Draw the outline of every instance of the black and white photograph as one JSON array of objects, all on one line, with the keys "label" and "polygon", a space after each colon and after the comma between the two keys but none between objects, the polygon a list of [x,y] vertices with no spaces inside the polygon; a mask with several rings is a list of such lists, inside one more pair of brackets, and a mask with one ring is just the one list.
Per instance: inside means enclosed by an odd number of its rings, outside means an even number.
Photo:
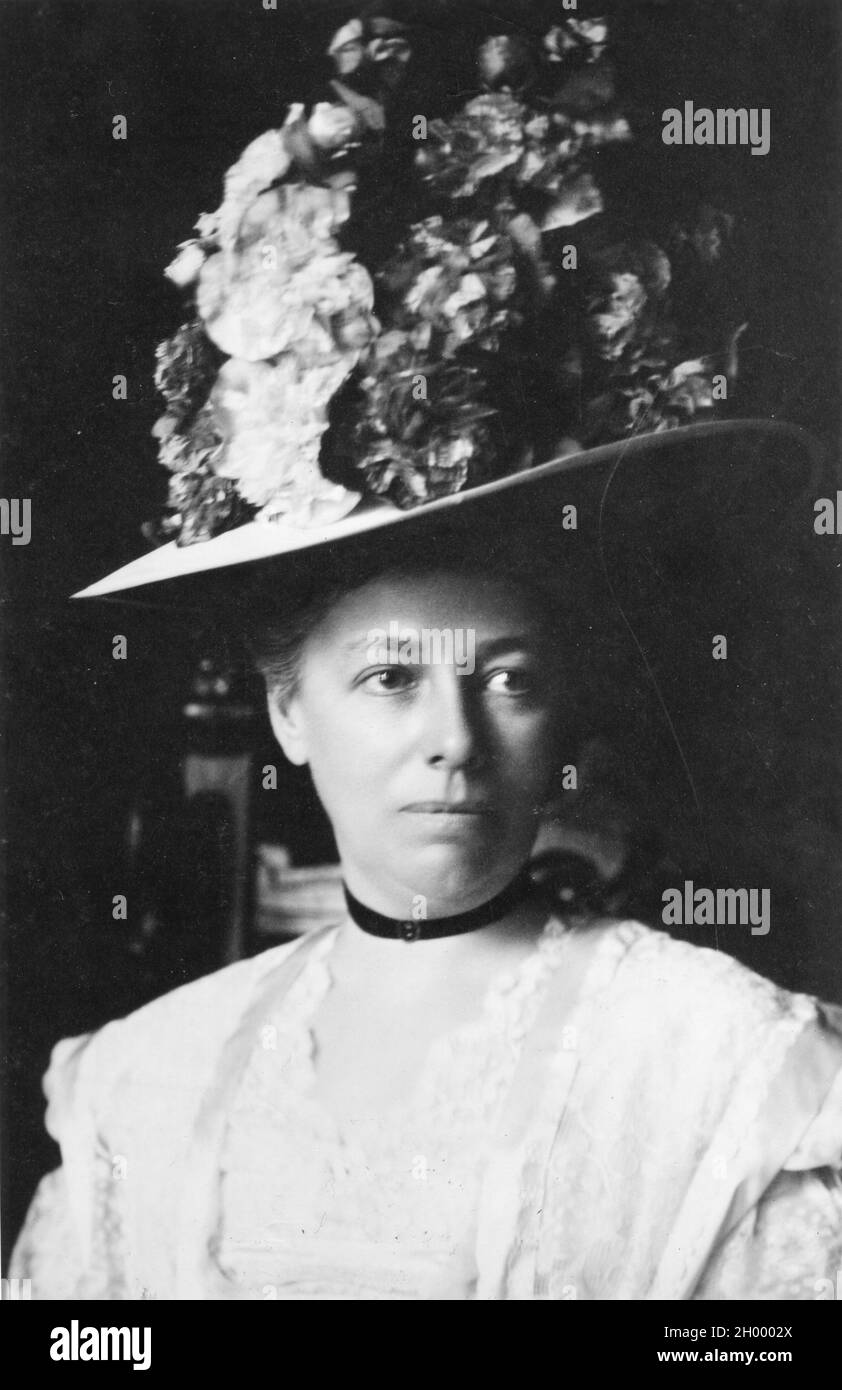
[{"label": "black and white photograph", "polygon": [[[330,0],[0,0],[3,848],[2,1299],[54,1303],[39,1359],[150,1364],[153,1303],[564,1301],[563,1336],[580,1336],[585,1303],[658,1303],[642,1361],[800,1361],[784,1303],[842,1302],[842,843],[840,839],[842,567],[839,176],[842,15],[835,0]],[[600,1314],[600,1336],[625,1326],[620,1308]],[[812,1318],[833,1346],[833,1314]]]}]

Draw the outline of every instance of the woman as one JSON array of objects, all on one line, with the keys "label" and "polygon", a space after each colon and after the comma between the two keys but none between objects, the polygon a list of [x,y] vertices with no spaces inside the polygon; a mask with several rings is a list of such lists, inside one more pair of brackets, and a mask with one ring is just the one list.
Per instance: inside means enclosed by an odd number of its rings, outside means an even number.
[{"label": "woman", "polygon": [[[562,918],[523,873],[565,741],[598,605],[582,613],[571,565],[542,564],[559,532],[541,521],[568,470],[552,465],[475,494],[469,505],[395,520],[375,545],[359,535],[332,549],[314,546],[308,563],[247,566],[238,577],[263,593],[262,614],[248,605],[274,733],[290,761],[308,765],[339,846],[348,909],[336,926],[187,986],[90,1038],[59,1044],[47,1080],[49,1129],[63,1146],[63,1168],[45,1180],[17,1249],[15,1273],[32,1279],[35,1297],[460,1299],[822,1298],[842,1256],[842,1035],[832,1010],[779,990],[723,954],[679,943],[634,921]],[[505,566],[487,570],[492,522],[508,520]],[[642,458],[661,450],[675,469],[681,442],[637,443]],[[452,634],[454,643],[424,648],[423,634]],[[720,460],[728,436],[712,435]]]},{"label": "woman", "polygon": [[[842,1019],[812,998],[780,990],[722,953],[683,944],[636,921],[566,912],[534,887],[527,868],[543,808],[559,796],[559,768],[574,766],[582,709],[606,683],[607,612],[634,636],[650,676],[656,669],[628,616],[634,602],[690,664],[696,633],[687,613],[744,609],[750,569],[758,602],[793,572],[777,542],[783,503],[804,495],[812,446],[798,430],[748,422],[669,429],[712,403],[714,359],[669,360],[668,258],[650,241],[597,248],[579,343],[542,340],[553,395],[543,398],[539,434],[554,430],[556,459],[529,469],[539,445],[514,427],[503,406],[507,376],[541,360],[541,337],[559,307],[548,232],[590,217],[599,203],[565,101],[536,79],[541,120],[506,80],[506,42],[496,45],[494,91],[467,108],[455,142],[442,128],[421,162],[440,209],[443,190],[460,202],[459,216],[420,220],[380,267],[378,319],[369,274],[338,241],[348,195],[330,180],[351,117],[319,108],[255,143],[226,179],[226,201],[170,272],[195,290],[197,316],[160,350],[158,380],[168,408],[156,431],[171,479],[170,544],[85,591],[90,597],[135,590],[228,613],[250,637],[265,678],[272,729],[289,760],[309,767],[340,851],[346,909],[334,926],[190,984],[90,1037],[59,1043],[47,1076],[48,1127],[62,1147],[62,1167],[41,1183],[11,1267],[39,1297],[337,1299],[701,1299],[826,1297],[842,1258]],[[606,28],[583,21],[547,51],[577,50],[577,91],[614,98],[602,57]],[[741,541],[746,496],[768,524],[762,555],[725,545],[729,511]],[[559,445],[560,398],[592,396]],[[590,142],[627,138],[613,107]],[[688,532],[708,521],[702,568]],[[635,433],[643,394],[653,434]]]}]

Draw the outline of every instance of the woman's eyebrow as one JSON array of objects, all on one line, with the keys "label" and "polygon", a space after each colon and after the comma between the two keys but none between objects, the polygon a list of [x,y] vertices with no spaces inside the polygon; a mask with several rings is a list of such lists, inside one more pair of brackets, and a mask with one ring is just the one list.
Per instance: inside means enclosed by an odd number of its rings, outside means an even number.
[{"label": "woman's eyebrow", "polygon": [[400,642],[423,633],[447,635],[451,634],[463,642],[469,633],[478,649],[487,650],[503,649],[516,647],[537,648],[541,639],[534,633],[519,633],[505,634],[478,641],[476,629],[471,627],[434,624],[419,627],[402,622],[395,630],[386,627],[372,628],[347,639],[339,644],[342,651],[353,652],[387,642],[393,637]]},{"label": "woman's eyebrow", "polygon": [[402,624],[397,635],[385,628],[374,628],[355,635],[338,644],[341,656],[356,659],[363,655],[372,660],[388,659],[390,654],[397,657],[402,643],[412,638],[423,643],[427,635],[438,643],[452,644],[455,655],[472,651],[478,661],[492,660],[506,654],[521,653],[532,656],[540,655],[541,639],[536,633],[515,632],[482,639],[477,636],[476,629],[468,627],[429,626],[417,628]]},{"label": "woman's eyebrow", "polygon": [[530,654],[536,654],[540,646],[540,639],[534,634],[512,634],[477,642],[476,647],[477,654],[487,658],[501,655],[503,653],[517,650],[524,651]]}]

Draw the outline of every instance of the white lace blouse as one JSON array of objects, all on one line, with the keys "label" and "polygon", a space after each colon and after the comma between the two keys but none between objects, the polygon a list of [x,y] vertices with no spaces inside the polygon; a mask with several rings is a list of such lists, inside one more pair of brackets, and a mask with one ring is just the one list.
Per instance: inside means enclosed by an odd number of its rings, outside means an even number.
[{"label": "white lace blouse", "polygon": [[474,1296],[477,1271],[472,1257],[481,1178],[493,1149],[495,1129],[528,1030],[561,955],[556,924],[549,925],[536,951],[515,971],[500,975],[487,991],[478,1020],[440,1038],[428,1056],[416,1087],[386,1129],[377,1118],[355,1124],[353,1135],[345,1135],[312,1097],[314,1040],[308,1023],[331,986],[330,957],[336,931],[320,941],[285,999],[267,1016],[260,1047],[252,1051],[232,1110],[222,1154],[221,1227],[218,1246],[219,1265],[235,1288],[255,1298],[360,1299],[462,1299]]},{"label": "white lace blouse", "polygon": [[315,1099],[311,1018],[329,988],[334,930],[238,964],[172,994],[89,1038],[59,1044],[47,1079],[48,1127],[62,1145],[63,1167],[43,1180],[14,1255],[12,1276],[32,1279],[35,1298],[456,1299],[820,1299],[834,1297],[842,1261],[842,1033],[839,1012],[779,989],[723,955],[678,943],[635,922],[590,926],[589,964],[572,1014],[560,1004],[576,933],[551,920],[533,954],[490,986],[477,1020],[439,1039],[400,1111],[344,1134]]}]

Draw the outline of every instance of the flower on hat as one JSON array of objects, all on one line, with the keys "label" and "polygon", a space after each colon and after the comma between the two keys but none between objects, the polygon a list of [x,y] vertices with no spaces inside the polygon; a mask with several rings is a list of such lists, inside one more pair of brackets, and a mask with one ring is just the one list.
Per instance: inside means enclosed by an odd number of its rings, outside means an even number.
[{"label": "flower on hat", "polygon": [[225,176],[223,202],[216,216],[216,230],[220,246],[227,248],[237,237],[243,214],[252,204],[256,196],[283,178],[289,170],[291,162],[289,150],[282,130],[273,129],[264,133],[251,142]]},{"label": "flower on hat", "polygon": [[[283,125],[253,140],[226,175],[218,211],[202,215],[165,273],[191,300],[191,316],[157,351],[156,382],[167,408],[155,427],[160,460],[170,473],[169,515],[160,532],[190,545],[254,517],[303,525],[336,519],[367,493],[409,508],[504,475],[520,462],[638,432],[671,428],[715,407],[714,375],[735,379],[738,328],[729,319],[727,296],[704,288],[721,281],[731,251],[733,219],[718,209],[702,208],[694,223],[632,240],[613,237],[594,152],[632,139],[629,123],[617,104],[606,21],[566,18],[539,43],[518,35],[492,35],[480,46],[478,76],[485,89],[447,117],[431,118],[422,142],[390,140],[389,122],[399,110],[393,94],[412,53],[410,30],[382,17],[344,25],[330,44],[331,99],[291,105]],[[577,227],[578,274],[567,277],[562,232]],[[709,310],[703,333],[691,313],[701,294]]]},{"label": "flower on hat", "polygon": [[316,104],[307,121],[307,129],[311,138],[318,148],[325,150],[337,150],[346,148],[355,139],[358,129],[358,118],[345,104],[322,102]]},{"label": "flower on hat", "polygon": [[351,74],[362,64],[365,54],[364,28],[361,20],[354,18],[334,34],[328,48],[328,54],[333,60],[339,75]]},{"label": "flower on hat", "polygon": [[179,246],[178,253],[171,263],[167,266],[164,273],[178,288],[184,289],[191,285],[195,282],[204,263],[205,256],[198,239],[186,241]]},{"label": "flower on hat", "polygon": [[369,14],[365,20],[356,18],[343,25],[332,37],[328,50],[338,77],[344,82],[354,83],[355,88],[379,89],[394,92],[402,83],[413,54],[413,47],[408,26],[384,16]]},{"label": "flower on hat", "polygon": [[218,370],[219,358],[208,338],[199,319],[194,319],[180,327],[173,335],[158,346],[156,353],[155,385],[167,403],[167,413],[175,425],[193,414],[206,398]]},{"label": "flower on hat", "polygon": [[533,46],[525,36],[518,34],[491,35],[481,44],[478,55],[478,70],[483,83],[491,90],[517,91],[527,86],[535,76],[536,64]]},{"label": "flower on hat", "polygon": [[269,516],[285,515],[297,522],[334,520],[351,509],[360,496],[326,481],[319,468],[320,442],[328,424],[327,406],[349,372],[347,360],[340,356],[308,366],[294,353],[286,353],[273,363],[229,360],[221,369],[207,402],[222,443],[212,460],[214,474],[235,481],[240,497]]},{"label": "flower on hat", "polygon": [[196,302],[208,336],[226,354],[252,361],[264,360],[288,349],[294,341],[307,356],[332,350],[331,316],[356,310],[360,315],[372,313],[374,288],[366,271],[350,254],[342,252],[334,235],[349,213],[346,192],[302,184],[286,184],[259,194],[242,213],[236,238],[205,261],[199,275]]},{"label": "flower on hat", "polygon": [[562,109],[536,110],[507,92],[493,92],[472,99],[453,119],[430,122],[426,145],[417,158],[423,174],[435,192],[454,198],[472,198],[482,193],[500,208],[508,197],[517,200],[521,190],[528,189],[540,196],[544,206],[539,225],[545,230],[571,226],[603,210],[603,201],[592,174],[582,163],[580,156],[586,151],[608,143],[630,139],[631,132],[624,117],[573,119]]},{"label": "flower on hat", "polygon": [[451,197],[469,197],[476,193],[481,183],[516,164],[523,157],[528,109],[509,93],[496,93],[474,98],[451,121],[436,120],[429,123],[427,143],[418,156],[418,164],[430,185],[440,192]]},{"label": "flower on hat", "polygon": [[608,360],[615,360],[620,357],[634,335],[639,318],[647,302],[647,297],[639,276],[629,271],[615,271],[607,274],[608,285],[594,294],[588,305],[588,312],[586,316],[586,330],[598,355]]},{"label": "flower on hat", "polygon": [[[461,369],[452,362],[430,360],[415,351],[407,335],[392,331],[378,340],[360,384],[364,395],[364,408],[358,412],[352,433],[356,470],[367,490],[407,508],[460,491],[470,479],[477,483],[493,476],[500,462],[491,425],[495,414],[493,406],[484,398],[485,386],[480,372]],[[424,365],[425,394],[418,391],[419,367]]]},{"label": "flower on hat", "polygon": [[470,342],[489,351],[499,347],[500,333],[513,319],[518,278],[513,259],[513,243],[506,234],[493,231],[487,219],[444,219],[437,215],[416,224],[378,276],[380,283],[388,290],[401,295],[389,314],[396,327],[403,328],[416,344],[430,345],[433,332],[440,337],[438,350],[443,358]]},{"label": "flower on hat", "polygon": [[597,61],[602,55],[606,46],[608,37],[608,21],[604,18],[579,19],[570,16],[562,24],[551,27],[544,39],[544,46],[550,62],[562,62],[572,53],[582,53],[588,62]]},{"label": "flower on hat", "polygon": [[639,332],[646,311],[651,315],[670,287],[672,272],[668,257],[660,247],[651,241],[641,241],[634,243],[624,242],[606,247],[594,254],[585,270],[589,287],[586,296],[585,331],[588,340],[598,356],[608,361],[615,361],[620,358]]}]

